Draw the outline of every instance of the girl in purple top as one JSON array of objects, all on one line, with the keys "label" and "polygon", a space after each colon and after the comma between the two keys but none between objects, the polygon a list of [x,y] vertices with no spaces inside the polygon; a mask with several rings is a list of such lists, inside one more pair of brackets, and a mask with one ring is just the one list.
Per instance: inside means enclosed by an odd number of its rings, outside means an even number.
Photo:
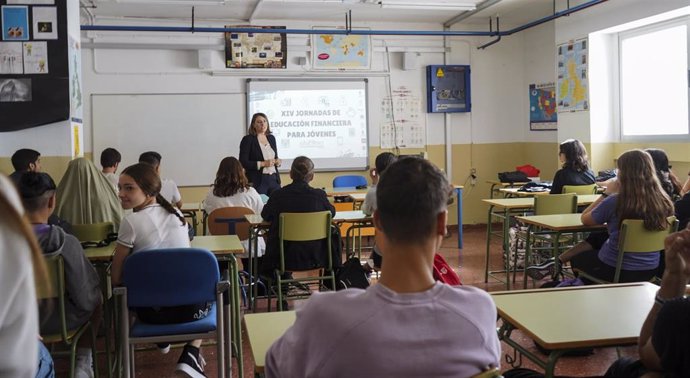
[{"label": "girl in purple top", "polygon": [[[618,239],[620,222],[625,219],[643,219],[645,228],[649,230],[664,230],[667,226],[667,217],[673,215],[673,203],[662,187],[655,173],[652,157],[645,151],[635,149],[624,153],[617,159],[618,179],[610,184],[602,196],[584,210],[581,217],[583,224],[588,225],[607,224],[609,237],[599,250],[589,250],[571,257],[572,268],[584,271],[603,280],[613,281],[618,251]],[[624,254],[620,282],[648,281],[655,276],[659,262],[659,252]]]}]

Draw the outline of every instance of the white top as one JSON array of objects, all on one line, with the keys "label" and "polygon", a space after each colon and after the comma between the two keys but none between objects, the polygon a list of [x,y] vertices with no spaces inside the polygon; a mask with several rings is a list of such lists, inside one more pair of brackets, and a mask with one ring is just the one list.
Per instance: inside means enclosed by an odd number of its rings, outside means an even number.
[{"label": "white top", "polygon": [[362,204],[361,209],[365,215],[369,216],[373,214],[377,207],[376,194],[376,186],[372,186],[368,191]]},{"label": "white top", "polygon": [[132,252],[136,252],[150,249],[167,248],[190,247],[190,244],[187,226],[182,224],[179,218],[170,213],[158,204],[153,204],[143,209],[125,216],[122,220],[118,234],[118,243],[132,249]]},{"label": "white top", "polygon": [[[271,146],[269,142],[263,145],[259,142],[262,153],[264,160],[275,160],[275,152]],[[262,172],[264,174],[273,174],[277,172],[275,166],[265,167]],[[261,162],[257,162],[257,169],[261,169]]]},{"label": "white top", "polygon": [[[0,218],[0,250],[2,254],[0,261],[0,343],[3,347],[0,356],[0,377],[34,378],[38,361],[38,337],[39,333],[37,303],[30,248],[26,239],[18,230],[17,226],[10,223],[7,216],[3,214]],[[7,178],[0,174],[0,190],[21,213],[21,204],[14,188]]]},{"label": "white top", "polygon": [[115,173],[111,172],[107,173],[103,173],[107,180],[112,184],[117,194],[119,192],[118,185],[119,177],[120,176]]},{"label": "white top", "polygon": [[162,186],[160,193],[163,197],[173,205],[180,201],[181,201],[181,195],[176,184],[173,180],[167,179],[161,179]]},{"label": "white top", "polygon": [[[211,186],[207,195],[203,202],[203,208],[206,213],[209,214],[214,210],[225,207],[245,207],[251,209],[256,214],[261,214],[264,206],[263,200],[257,191],[252,186],[247,190],[240,191],[231,196],[223,197],[218,197],[213,194],[213,186]],[[264,239],[261,236],[258,240],[258,257],[263,256],[266,248]],[[245,239],[246,240],[240,240],[245,250],[249,250],[249,240]],[[248,257],[247,253],[239,256],[243,258]]]}]

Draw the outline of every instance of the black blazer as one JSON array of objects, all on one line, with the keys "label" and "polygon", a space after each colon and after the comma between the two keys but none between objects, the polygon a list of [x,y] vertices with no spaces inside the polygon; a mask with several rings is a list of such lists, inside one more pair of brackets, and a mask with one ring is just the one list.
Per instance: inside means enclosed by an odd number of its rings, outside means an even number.
[{"label": "black blazer", "polygon": [[[247,135],[242,138],[240,145],[239,160],[245,170],[245,173],[248,179],[256,189],[261,183],[263,167],[261,169],[257,169],[257,162],[265,160],[263,156],[257,135]],[[272,134],[268,134],[267,138],[272,148],[275,152],[277,159],[278,157],[278,152],[275,138]],[[278,184],[280,184],[280,176],[277,172],[276,176]],[[278,171],[277,166],[275,171]]]},{"label": "black blazer", "polygon": [[[268,240],[266,253],[263,259],[261,271],[266,274],[279,266],[280,258],[278,230],[279,232],[279,214],[285,212],[304,212],[329,211],[335,216],[335,208],[329,201],[324,191],[310,187],[306,182],[296,181],[272,193],[261,214],[264,219],[271,222],[268,234]],[[327,247],[325,241],[299,242],[286,242],[286,253],[285,257],[286,269],[291,270],[304,270],[326,265],[328,256],[323,252]],[[333,253],[333,266],[341,266],[339,249]]]}]

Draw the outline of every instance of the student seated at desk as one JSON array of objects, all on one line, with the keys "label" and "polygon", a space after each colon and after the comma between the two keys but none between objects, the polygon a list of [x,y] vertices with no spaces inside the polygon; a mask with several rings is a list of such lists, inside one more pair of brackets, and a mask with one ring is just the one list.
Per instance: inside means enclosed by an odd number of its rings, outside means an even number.
[{"label": "student seated at desk", "polygon": [[[182,197],[176,184],[173,180],[161,178],[161,185],[160,194],[170,203],[178,208],[182,208],[183,204]],[[156,174],[160,175],[160,167],[162,156],[158,153],[154,151],[149,151],[141,154],[139,158],[139,163],[145,163],[150,165],[155,169]]]},{"label": "student seated at desk", "polygon": [[40,152],[30,149],[23,148],[16,151],[11,158],[11,162],[15,171],[8,177],[17,185],[22,174],[26,172],[40,172],[41,170]]},{"label": "student seated at desk", "polygon": [[560,144],[559,149],[559,161],[563,164],[561,169],[557,171],[554,177],[551,189],[550,194],[562,194],[564,185],[589,185],[595,183],[595,177],[588,164],[588,158],[586,149],[581,141],[574,139],[568,139]]},{"label": "student seated at desk", "polygon": [[[186,222],[179,210],[175,208],[160,194],[161,180],[154,168],[150,164],[140,163],[126,168],[119,177],[119,196],[123,208],[134,210],[123,218],[119,229],[117,242],[111,268],[111,278],[113,285],[120,285],[122,281],[122,272],[124,261],[129,254],[151,249],[168,248],[181,248],[190,247]],[[210,308],[208,302],[186,306],[154,308],[141,308],[133,309],[144,323],[165,324],[197,320],[207,316]],[[192,377],[206,377],[203,373],[205,362],[198,351],[202,340],[194,340],[186,344],[177,363],[177,371]],[[169,353],[170,344],[157,344],[162,354]]]},{"label": "student seated at desk", "polygon": [[389,166],[377,185],[377,208],[373,218],[379,245],[385,256],[380,281],[366,290],[356,289],[314,294],[297,313],[295,324],[268,349],[265,370],[267,377],[352,377],[441,376],[468,377],[500,364],[501,349],[496,330],[496,308],[490,296],[482,290],[471,286],[454,287],[433,281],[432,270],[434,255],[442,243],[447,224],[447,201],[452,189],[444,174],[429,162],[419,158],[403,158]]},{"label": "student seated at desk", "polygon": [[[372,215],[376,208],[376,185],[380,179],[381,176],[388,166],[395,162],[397,159],[396,155],[389,152],[383,152],[376,157],[375,162],[375,167],[369,172],[372,179],[372,186],[368,191],[362,204],[361,208],[364,214],[368,216]],[[371,256],[374,264],[374,268],[380,269],[382,260],[382,257],[378,247],[374,244],[373,252]]]},{"label": "student seated at desk", "polygon": [[102,151],[100,158],[100,162],[102,167],[102,173],[108,180],[112,185],[117,193],[117,186],[119,177],[116,173],[118,167],[121,160],[121,156],[120,152],[113,148],[107,148]]},{"label": "student seated at desk", "polygon": [[[102,316],[101,306],[102,300],[98,274],[95,269],[87,259],[79,241],[73,236],[65,233],[59,226],[51,225],[47,223],[49,216],[54,212],[56,201],[56,187],[51,177],[46,173],[34,172],[26,172],[19,178],[19,192],[29,220],[33,226],[34,231],[44,255],[51,256],[62,255],[64,262],[67,300],[65,307],[68,329],[73,329],[81,325],[90,319],[94,329],[98,329]],[[91,341],[88,337],[82,337],[79,341],[77,352],[76,377],[93,377]],[[41,333],[51,334],[60,332],[61,323],[60,318],[60,313],[41,305]]]}]

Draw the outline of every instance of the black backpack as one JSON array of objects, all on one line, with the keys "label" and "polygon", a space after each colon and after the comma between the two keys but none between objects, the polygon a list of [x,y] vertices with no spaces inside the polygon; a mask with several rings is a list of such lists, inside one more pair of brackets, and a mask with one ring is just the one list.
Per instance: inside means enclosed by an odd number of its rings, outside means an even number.
[{"label": "black backpack", "polygon": [[336,270],[336,289],[341,290],[349,288],[358,288],[365,289],[370,286],[370,283],[366,271],[362,266],[359,259],[355,257],[351,257],[341,267]]}]

